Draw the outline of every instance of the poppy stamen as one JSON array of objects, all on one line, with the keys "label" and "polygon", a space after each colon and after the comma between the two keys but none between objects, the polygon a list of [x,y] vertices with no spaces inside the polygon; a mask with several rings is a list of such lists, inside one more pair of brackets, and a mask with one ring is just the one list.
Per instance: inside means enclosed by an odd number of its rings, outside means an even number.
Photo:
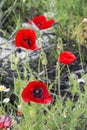
[{"label": "poppy stamen", "polygon": [[25,42],[30,46],[31,45],[31,41],[27,39],[24,39]]},{"label": "poppy stamen", "polygon": [[41,26],[42,24],[43,23],[38,23],[38,26]]},{"label": "poppy stamen", "polygon": [[39,89],[35,89],[33,92],[33,96],[35,97],[37,97],[41,98],[42,96],[42,89],[41,88],[37,88]]}]

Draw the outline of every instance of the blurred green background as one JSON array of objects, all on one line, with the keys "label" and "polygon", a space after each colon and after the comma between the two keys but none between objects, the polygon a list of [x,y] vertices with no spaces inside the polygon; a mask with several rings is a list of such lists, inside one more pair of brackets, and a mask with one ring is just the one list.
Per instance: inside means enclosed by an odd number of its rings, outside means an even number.
[{"label": "blurred green background", "polygon": [[22,25],[23,21],[24,23],[27,16],[30,20],[31,19],[36,15],[46,15],[48,19],[50,18],[54,18],[56,21],[57,22],[62,26],[62,31],[59,26],[60,25],[56,25],[55,27],[58,35],[61,35],[63,33],[64,36],[71,36],[73,33],[73,31],[78,24],[85,18],[87,17],[87,1],[85,0],[9,0],[0,0],[0,21],[1,35],[3,35],[8,38],[11,34],[16,28],[21,28],[21,23]]}]

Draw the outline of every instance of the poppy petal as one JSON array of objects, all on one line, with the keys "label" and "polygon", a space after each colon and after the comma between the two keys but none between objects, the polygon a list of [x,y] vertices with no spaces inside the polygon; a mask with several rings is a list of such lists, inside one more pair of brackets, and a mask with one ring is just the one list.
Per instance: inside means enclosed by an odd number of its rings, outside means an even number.
[{"label": "poppy petal", "polygon": [[46,17],[44,16],[36,16],[31,20],[37,25],[38,24],[46,21]]},{"label": "poppy petal", "polygon": [[46,29],[51,27],[55,22],[55,20],[51,19],[50,20],[46,20],[46,17],[44,16],[35,16],[32,20],[35,25],[40,29]]},{"label": "poppy petal", "polygon": [[16,47],[21,47],[31,50],[33,50],[33,48],[36,49],[33,47],[37,46],[36,43],[36,33],[31,29],[22,29],[18,31],[15,37],[15,43]]},{"label": "poppy petal", "polygon": [[41,29],[46,29],[51,27],[55,22],[53,19],[51,20],[49,20],[45,22],[41,25],[40,24],[38,28]]},{"label": "poppy petal", "polygon": [[58,61],[64,64],[70,64],[76,60],[76,58],[74,54],[68,51],[65,51],[61,53],[60,54],[57,60]]},{"label": "poppy petal", "polygon": [[47,89],[47,87],[45,83],[38,81],[31,81],[33,82],[29,82],[28,84],[23,90],[21,95],[24,102],[33,102],[41,104],[47,104],[51,102],[52,100],[52,98]]}]

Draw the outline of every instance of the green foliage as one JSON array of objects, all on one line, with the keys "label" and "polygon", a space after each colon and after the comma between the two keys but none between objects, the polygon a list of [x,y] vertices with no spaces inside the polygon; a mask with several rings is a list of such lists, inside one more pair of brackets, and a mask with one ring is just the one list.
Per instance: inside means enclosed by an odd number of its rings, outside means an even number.
[{"label": "green foliage", "polygon": [[[47,13],[47,17],[50,18],[52,18],[53,17],[59,24],[55,26],[56,30],[58,34],[58,35],[62,33],[63,37],[68,36],[66,37],[71,36],[73,30],[75,26],[79,24],[83,18],[85,18],[87,14],[87,4],[86,0],[69,0],[71,1],[65,0],[67,1],[63,0],[62,1],[58,0],[52,0],[54,1],[49,0],[45,0],[41,1],[41,0],[36,1],[32,0],[18,0],[20,1],[15,0],[7,1],[9,0],[5,0],[1,2],[0,10],[1,14],[0,16],[2,19],[2,29],[6,30],[7,36],[11,35],[9,34],[14,31],[15,27],[21,27],[21,23],[23,23],[27,16],[30,20],[31,19],[36,15],[44,15],[42,14]],[[62,29],[60,26],[61,23]]]},{"label": "green foliage", "polygon": [[[63,50],[62,44],[62,39],[65,41],[75,40],[80,43],[87,47],[86,43],[87,43],[86,39],[82,37],[81,38],[81,33],[83,33],[83,29],[84,27],[82,23],[82,20],[87,17],[87,0],[42,0],[44,1],[39,0],[35,1],[35,0],[4,0],[0,1],[0,25],[1,31],[0,29],[1,34],[8,38],[13,34],[12,36],[14,36],[16,32],[22,26],[20,25],[24,22],[27,16],[30,20],[31,19],[36,15],[44,15],[44,13],[47,13],[47,18],[51,18],[50,12],[52,14],[53,12],[52,18],[54,18],[58,24],[54,25],[54,29],[53,30],[55,33],[57,38],[58,46],[57,51],[59,52],[56,52],[54,48],[50,48],[50,53],[49,59],[46,58],[48,58],[44,52],[43,51],[41,58],[40,56],[40,61],[38,64],[38,75],[41,70],[40,69],[40,63],[41,61],[42,69],[43,71],[47,69],[46,65],[50,63],[50,65],[54,62],[55,64],[56,60],[56,55],[60,53],[60,50]],[[23,89],[27,84],[27,83],[35,78],[32,71],[31,67],[29,66],[27,62],[24,65],[24,76],[23,80],[20,76],[17,64],[18,61],[14,60],[15,58],[16,57],[12,57],[15,63],[11,64],[12,70],[14,70],[17,72],[18,78],[15,78],[15,92],[19,98],[20,103],[22,107],[21,112],[23,113],[24,117],[21,122],[21,125],[16,123],[16,126],[15,123],[12,124],[13,126],[12,130],[18,129],[19,130],[86,130],[87,128],[87,81],[84,86],[85,90],[83,93],[80,89],[80,85],[79,85],[76,80],[69,76],[69,80],[72,85],[71,91],[73,96],[71,100],[68,97],[65,101],[63,97],[59,97],[57,94],[57,100],[54,104],[48,105],[40,105],[33,103],[30,104],[30,105],[23,102],[20,95]],[[79,94],[78,100],[79,101],[75,102],[73,100],[75,94]],[[53,82],[49,84],[49,89],[50,89],[54,86],[55,82],[54,80]],[[48,76],[47,71],[45,76],[43,73],[43,79],[44,79],[48,80]],[[0,116],[2,114],[1,113],[5,113],[1,106],[0,108]],[[55,69],[58,69],[58,74],[61,74],[60,65],[59,67]],[[85,75],[84,73],[83,78],[86,82],[87,77],[86,73]],[[27,77],[27,70],[29,71],[30,75],[29,80]],[[59,76],[59,77],[55,77],[55,79],[60,79],[60,75],[56,75]],[[79,46],[79,52],[81,55],[81,51]],[[85,25],[86,27],[86,22]]]}]

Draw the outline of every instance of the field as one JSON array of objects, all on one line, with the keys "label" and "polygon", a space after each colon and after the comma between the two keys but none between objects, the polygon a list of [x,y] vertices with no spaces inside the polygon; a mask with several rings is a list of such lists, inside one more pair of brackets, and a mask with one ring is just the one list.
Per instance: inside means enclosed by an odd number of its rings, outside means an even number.
[{"label": "field", "polygon": [[36,0],[0,0],[0,130],[87,130],[87,53],[87,1],[85,0]]}]

